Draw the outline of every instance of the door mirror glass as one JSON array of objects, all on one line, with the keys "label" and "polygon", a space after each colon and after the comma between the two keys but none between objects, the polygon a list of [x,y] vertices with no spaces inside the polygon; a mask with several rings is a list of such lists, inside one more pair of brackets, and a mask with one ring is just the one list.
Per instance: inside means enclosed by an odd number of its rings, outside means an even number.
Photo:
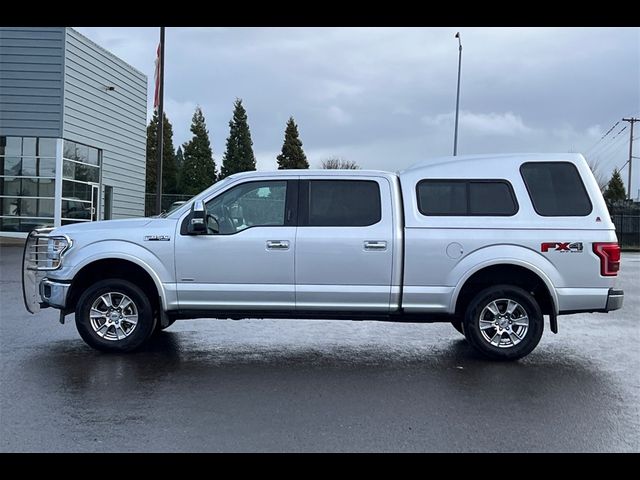
[{"label": "door mirror glass", "polygon": [[192,235],[205,234],[207,233],[207,226],[205,220],[205,211],[204,202],[200,201],[194,201],[191,207],[191,211],[189,217],[187,229],[188,233]]}]

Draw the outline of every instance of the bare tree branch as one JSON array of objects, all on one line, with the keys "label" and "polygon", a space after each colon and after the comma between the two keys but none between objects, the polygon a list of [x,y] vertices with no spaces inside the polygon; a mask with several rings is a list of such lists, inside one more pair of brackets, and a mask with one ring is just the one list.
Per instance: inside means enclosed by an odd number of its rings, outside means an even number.
[{"label": "bare tree branch", "polygon": [[349,160],[339,157],[331,157],[322,161],[321,163],[323,169],[340,169],[355,170],[360,169],[359,165],[355,161]]}]

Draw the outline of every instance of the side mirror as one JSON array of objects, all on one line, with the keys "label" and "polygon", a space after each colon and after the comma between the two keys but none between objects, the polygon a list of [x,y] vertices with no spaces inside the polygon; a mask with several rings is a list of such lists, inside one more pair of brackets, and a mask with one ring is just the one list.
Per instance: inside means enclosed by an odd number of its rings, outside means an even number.
[{"label": "side mirror", "polygon": [[205,234],[207,231],[205,220],[205,207],[203,201],[194,201],[191,207],[191,211],[189,217],[187,228],[187,232],[192,235]]}]

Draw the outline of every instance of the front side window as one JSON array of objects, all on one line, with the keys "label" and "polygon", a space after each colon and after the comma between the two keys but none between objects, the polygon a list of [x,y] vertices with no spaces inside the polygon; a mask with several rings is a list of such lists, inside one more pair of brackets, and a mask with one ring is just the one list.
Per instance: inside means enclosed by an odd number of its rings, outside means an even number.
[{"label": "front side window", "polygon": [[378,183],[374,181],[350,180],[310,180],[309,185],[308,226],[369,226],[379,222],[381,218],[381,204],[380,189]]},{"label": "front side window", "polygon": [[506,180],[467,180],[453,179],[451,180],[421,180],[417,186],[417,197],[419,210],[423,215],[434,216],[511,216],[517,213],[518,205],[511,186]]},{"label": "front side window", "polygon": [[591,213],[592,205],[579,173],[575,165],[569,162],[528,162],[521,166],[520,171],[528,191],[535,210],[540,216],[585,216]]},{"label": "front side window", "polygon": [[245,183],[232,188],[206,203],[207,225],[209,233],[232,234],[239,232],[251,227],[264,226],[285,226],[285,212],[287,181],[264,181]]}]

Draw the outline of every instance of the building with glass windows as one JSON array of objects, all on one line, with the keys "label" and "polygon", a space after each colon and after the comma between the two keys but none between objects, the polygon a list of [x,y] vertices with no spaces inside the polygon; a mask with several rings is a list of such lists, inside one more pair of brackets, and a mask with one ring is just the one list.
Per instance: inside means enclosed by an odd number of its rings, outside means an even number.
[{"label": "building with glass windows", "polygon": [[99,220],[144,216],[147,83],[145,75],[71,28],[0,27],[0,236],[23,236],[33,228]]}]

